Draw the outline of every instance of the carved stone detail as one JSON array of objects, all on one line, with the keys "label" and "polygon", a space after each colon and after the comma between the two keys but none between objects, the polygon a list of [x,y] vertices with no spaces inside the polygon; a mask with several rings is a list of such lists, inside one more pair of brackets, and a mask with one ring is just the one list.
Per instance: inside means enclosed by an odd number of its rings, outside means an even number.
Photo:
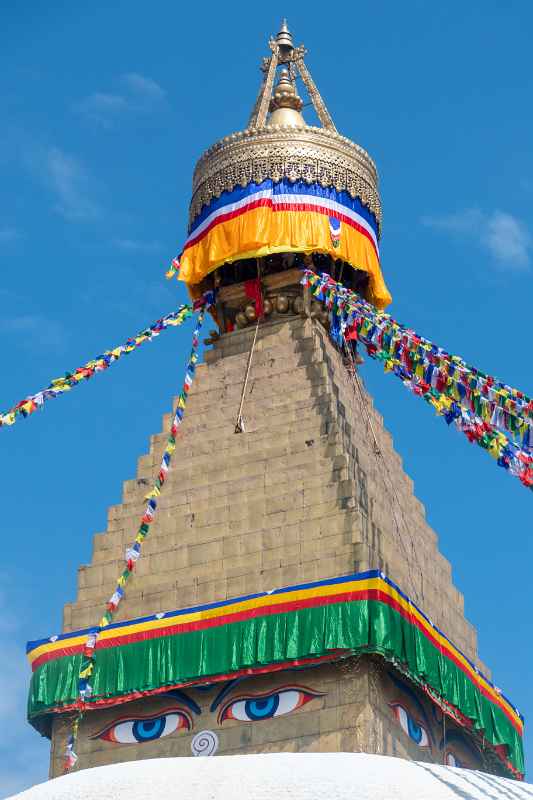
[{"label": "carved stone detail", "polygon": [[224,138],[206,151],[199,160],[196,166],[193,179],[193,195],[190,207],[190,223],[195,218],[202,208],[224,191],[230,191],[238,185],[244,186],[253,181],[257,183],[270,178],[276,182],[285,177],[292,181],[303,180],[309,183],[317,182],[324,186],[333,186],[339,191],[345,190],[353,197],[358,197],[375,215],[381,227],[381,205],[378,188],[378,177],[375,164],[365,150],[334,131],[307,126],[299,128],[292,127],[266,128],[251,128]]}]

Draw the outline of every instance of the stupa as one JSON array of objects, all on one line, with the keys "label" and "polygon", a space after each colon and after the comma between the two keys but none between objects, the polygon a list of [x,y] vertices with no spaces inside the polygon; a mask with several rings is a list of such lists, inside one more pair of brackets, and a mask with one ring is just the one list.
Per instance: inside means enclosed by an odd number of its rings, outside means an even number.
[{"label": "stupa", "polygon": [[[123,565],[124,554],[133,539],[147,489],[158,472],[170,415],[139,461],[137,475],[124,483],[123,502],[109,510],[107,531],[95,534],[92,562],[79,568],[77,600],[65,605],[63,633],[28,644],[33,670],[28,712],[31,725],[51,739],[50,776],[59,776],[73,719],[78,719],[76,769],[156,757],[294,752],[360,752],[476,769],[519,778],[523,772],[520,714],[495,685],[478,656],[476,632],[464,615],[464,602],[399,456],[357,373],[358,351],[340,349],[330,340],[328,314],[301,285],[302,268],[328,274],[382,309],[391,301],[379,263],[381,208],[376,167],[366,150],[339,134],[305,63],[305,48],[296,46],[285,22],[262,64],[263,81],[246,130],[223,138],[200,157],[194,172],[189,234],[181,259],[180,275],[194,298],[209,289],[216,290],[216,330],[198,371],[150,537],[113,623],[98,633],[91,690],[79,698],[78,679],[83,651]],[[301,81],[321,125],[306,124],[297,81]]]}]

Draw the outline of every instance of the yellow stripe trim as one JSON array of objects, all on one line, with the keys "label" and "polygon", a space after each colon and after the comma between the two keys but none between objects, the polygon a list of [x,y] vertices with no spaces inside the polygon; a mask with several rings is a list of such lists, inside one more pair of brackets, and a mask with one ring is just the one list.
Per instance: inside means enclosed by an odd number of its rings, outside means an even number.
[{"label": "yellow stripe trim", "polygon": [[[367,579],[301,589],[274,595],[267,595],[217,607],[159,619],[150,620],[126,626],[102,630],[97,638],[99,642],[154,630],[162,631],[172,627],[252,610],[319,597],[328,597],[358,591],[378,590],[390,597],[423,627],[444,650],[451,651],[467,673],[483,686],[490,695],[504,704],[522,728],[522,722],[512,706],[485,680],[481,674],[475,671],[465,657],[435,628],[430,624],[415,607],[401,596],[398,591],[381,578]],[[87,635],[77,635],[70,638],[44,643],[27,654],[30,664],[42,655],[51,653],[69,647],[84,646]]]},{"label": "yellow stripe trim", "polygon": [[369,272],[371,297],[372,302],[381,309],[390,304],[392,298],[385,284],[378,257],[373,245],[366,236],[346,223],[342,223],[339,245],[335,248],[332,242],[328,215],[314,211],[274,211],[267,207],[259,207],[248,211],[237,217],[217,224],[195,244],[185,250],[181,258],[179,278],[190,285],[198,283],[221,264],[239,259],[279,252],[321,252],[329,254],[334,258],[346,261],[354,267]]}]

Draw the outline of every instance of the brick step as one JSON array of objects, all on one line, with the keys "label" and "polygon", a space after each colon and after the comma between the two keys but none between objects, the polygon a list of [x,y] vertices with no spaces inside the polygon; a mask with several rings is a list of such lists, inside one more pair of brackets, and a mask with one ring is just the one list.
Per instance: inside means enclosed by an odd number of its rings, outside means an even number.
[{"label": "brick step", "polygon": [[[341,453],[333,463],[328,459],[316,461],[305,452],[298,457],[301,463],[280,472],[276,470],[264,471],[268,463],[255,461],[246,468],[247,474],[243,479],[242,465],[229,471],[202,474],[201,479],[184,472],[178,473],[170,472],[159,506],[159,515],[165,514],[165,507],[172,507],[174,518],[176,509],[189,512],[183,518],[187,518],[202,501],[208,502],[213,509],[221,504],[229,506],[236,502],[240,504],[264,499],[267,505],[272,497],[277,504],[277,497],[285,495],[286,489],[276,490],[277,484],[290,485],[291,489],[312,492],[315,486],[321,487],[325,484],[328,475],[336,480],[345,479],[346,472],[338,473],[331,466],[346,468],[346,459]],[[131,486],[132,495],[127,504],[110,509],[109,532],[127,530],[127,535],[134,535],[144,503],[143,496],[147,486],[140,486],[140,494],[135,495],[135,486]],[[386,492],[383,497],[379,496],[373,504],[372,512],[375,523],[384,530],[394,531],[394,522],[390,507],[392,497]],[[424,542],[430,552],[436,553],[436,536],[427,526],[421,526]],[[403,532],[406,524],[400,512],[395,512]],[[178,486],[183,497],[177,503],[173,487]],[[249,489],[252,494],[240,496]]]},{"label": "brick step", "polygon": [[[359,517],[349,510],[343,510],[330,515],[327,520],[314,519],[263,530],[256,519],[245,526],[242,521],[211,525],[186,531],[168,531],[148,536],[143,546],[143,553],[147,552],[151,554],[162,552],[167,545],[169,549],[201,545],[221,538],[228,552],[248,553],[258,549],[266,550],[280,546],[285,542],[308,541],[342,532],[350,532],[359,525]],[[123,559],[126,548],[132,540],[123,532],[95,534],[93,564]]]},{"label": "brick step", "polygon": [[[342,529],[346,533],[349,528],[349,535],[353,539],[354,531],[360,530],[356,519],[347,512],[338,512],[333,516],[329,516],[326,520],[316,519],[301,523],[285,524],[277,530],[264,530],[266,526],[274,524],[274,515],[255,516],[250,520],[245,517],[235,521],[216,522],[199,529],[191,525],[185,535],[177,528],[170,532],[167,528],[162,536],[158,536],[157,525],[154,525],[154,534],[146,540],[143,549],[143,563],[147,565],[147,558],[159,554],[164,560],[165,552],[180,553],[179,558],[187,564],[188,553],[207,553],[215,541],[223,553],[248,553],[258,549],[264,550],[273,547],[282,547],[303,539],[311,548],[313,538],[327,538]],[[367,547],[365,559],[369,562],[379,559],[378,566],[390,574],[388,563],[404,563],[407,576],[409,572],[405,553],[396,535],[387,534],[381,537],[379,554],[371,555],[376,551]],[[120,570],[125,547],[129,542],[125,536],[120,546],[115,540],[113,547],[106,548],[97,563],[100,567],[111,567],[111,575]],[[448,576],[437,569],[433,563],[433,577],[446,587],[446,593],[451,595],[452,604],[462,606],[462,597],[450,583]],[[89,577],[94,567],[84,568],[85,580],[94,583],[94,579]],[[421,566],[410,558],[411,570],[417,573]],[[143,575],[146,565],[137,573]],[[361,542],[361,535],[357,533],[357,539]],[[198,557],[193,557],[191,561],[196,562]],[[161,570],[164,564],[156,569]]]},{"label": "brick step", "polygon": [[[329,396],[331,401],[336,401],[331,389],[331,383],[326,375],[315,375],[310,378],[301,376],[296,380],[281,381],[275,392],[270,391],[266,382],[264,388],[252,380],[248,384],[244,405],[269,411],[274,410],[278,411],[283,408],[290,410],[292,406]],[[230,420],[236,417],[241,398],[242,386],[238,386],[231,392],[221,393],[209,403],[201,405],[196,403],[192,395],[188,403],[183,424],[190,419],[200,416],[206,417],[205,422],[210,424],[212,420]],[[171,408],[163,417],[161,430],[168,430],[168,424],[172,415]]]},{"label": "brick step", "polygon": [[[269,379],[278,381],[293,370],[302,370],[306,367],[310,370],[317,370],[328,369],[318,349],[309,341],[304,347],[288,348],[273,351],[269,353],[254,354],[249,373],[251,379],[255,379],[262,382]],[[195,395],[208,397],[223,388],[227,390],[235,386],[242,387],[248,361],[248,354],[218,367],[208,366],[202,373],[201,369],[202,365],[198,366],[192,391]]]},{"label": "brick step", "polygon": [[[254,557],[250,557],[253,567],[248,563],[227,567],[233,573],[225,575],[226,591],[226,599],[250,592],[265,591],[284,586],[296,585],[301,582],[323,579],[353,572],[353,545],[348,545],[343,552],[319,558],[307,558],[287,555],[286,563],[264,566]],[[160,607],[154,612],[172,610],[199,602],[198,592],[191,592],[189,587],[197,587],[214,582],[215,562],[205,565],[201,565],[195,570],[188,568],[178,570],[170,576],[142,576],[142,590],[136,588],[134,578],[128,587],[128,593],[120,607],[120,618],[125,619],[151,613],[148,600],[152,594],[159,595],[160,604],[174,589],[182,590],[182,598],[193,596],[193,600],[176,599],[170,607]],[[99,599],[102,595],[102,588],[106,600],[113,590],[112,578],[92,592],[91,587],[81,590],[85,594],[84,608],[90,607],[92,616],[88,614],[89,624],[93,624],[101,617],[103,604]],[[83,607],[79,605],[76,610],[82,611]],[[138,609],[147,608],[138,613]]]},{"label": "brick step", "polygon": [[[279,507],[289,495],[296,507],[315,502],[317,498],[337,499],[347,497],[353,498],[355,505],[356,485],[354,479],[338,479],[329,484],[314,482],[318,485],[309,485],[304,481],[295,486],[291,482],[287,485],[262,487],[244,493],[239,497],[238,493],[214,496],[207,502],[201,497],[186,498],[180,493],[177,502],[168,490],[159,500],[157,517],[171,517],[176,525],[176,520],[186,520],[183,525],[188,525],[190,517],[194,515],[195,525],[201,526],[206,516],[210,514],[217,522],[226,519],[238,519],[239,515],[248,513],[249,508],[269,509],[270,514]],[[135,525],[144,504],[142,500],[138,503],[134,502],[126,505],[122,511],[120,519],[124,520],[131,518],[132,527]],[[115,526],[109,525],[109,531],[115,530]],[[221,509],[226,516],[223,519]]]},{"label": "brick step", "polygon": [[[261,446],[260,431],[254,431],[244,436],[237,436],[232,432],[227,434],[225,438],[214,436],[219,441],[232,446],[228,451],[224,450],[224,459],[234,455],[241,459],[241,448],[245,443],[250,451],[255,447]],[[293,434],[292,426],[287,427],[286,422],[271,431],[265,432],[262,436],[279,441],[279,437],[283,436],[283,441],[290,441]],[[185,450],[189,459],[194,458],[197,448],[201,451],[212,450],[211,439],[195,443]],[[332,421],[328,409],[328,416],[324,418],[325,410],[329,406],[325,405],[323,413],[319,413],[320,409],[311,406],[304,418],[311,420]],[[400,473],[402,492],[407,492],[410,500],[413,492],[413,482],[404,474]],[[366,457],[371,456],[375,469],[382,472],[383,467],[381,462],[377,462],[370,449],[370,441],[368,446],[358,451],[361,455],[366,452]],[[153,464],[158,466],[160,456],[159,454],[156,462],[155,452],[152,457],[148,456],[143,457],[141,462],[144,475],[147,465],[152,460]],[[314,432],[308,429],[302,429],[302,420],[298,425],[295,437],[296,440],[300,434],[307,441],[310,441],[306,438]],[[415,499],[421,514],[425,515],[423,505]],[[180,450],[178,456],[182,455],[184,451]],[[186,445],[186,439],[180,446]],[[391,474],[395,471],[391,469]]]},{"label": "brick step", "polygon": [[[226,438],[232,439],[233,435],[234,414],[226,415],[219,413],[220,421],[220,428],[216,427],[208,433],[214,437],[221,436],[224,431]],[[311,400],[303,400],[300,405],[305,408],[309,402],[312,406],[316,403],[316,408],[325,410],[329,403],[330,415],[336,416],[336,408],[331,406],[331,395],[325,386],[320,396]],[[384,432],[377,438],[383,451],[393,459],[397,468],[401,469],[401,460],[392,448],[392,442],[388,433]],[[296,415],[295,411],[290,408],[290,403],[279,407],[280,429],[286,428],[287,419]],[[370,448],[370,433],[367,429],[367,422],[352,412],[351,418],[358,423],[357,428],[367,439]],[[265,428],[272,427],[273,420],[266,416],[263,418],[258,414],[258,423],[264,422]],[[202,438],[208,435],[207,428],[214,425],[214,421],[210,417],[208,425],[202,422]],[[251,405],[247,417],[252,417],[246,421],[254,423],[256,407]],[[187,425],[191,423],[187,420],[182,428],[187,436],[191,436],[194,432],[192,425],[188,430]],[[155,446],[161,445],[166,439],[166,434],[161,434],[161,439],[155,438]],[[196,444],[192,441],[189,452],[193,452]],[[342,425],[352,427],[346,420]],[[345,415],[341,413],[340,417],[345,420]],[[404,480],[411,481],[406,476]],[[324,405],[320,406],[323,400]]]},{"label": "brick step", "polygon": [[[347,461],[344,456],[337,456],[332,464],[331,460],[314,460],[295,468],[278,473],[259,471],[236,480],[226,479],[220,475],[216,481],[205,479],[200,482],[169,471],[158,509],[166,508],[164,501],[170,498],[172,508],[179,509],[185,505],[245,503],[263,496],[273,499],[289,491],[311,491],[349,479]],[[132,484],[126,493],[127,503],[117,507],[124,509],[113,517],[115,519],[130,515],[128,505],[137,507],[137,502],[144,499],[138,496],[139,488],[146,492],[146,486],[139,487]]]},{"label": "brick step", "polygon": [[[265,380],[263,385],[259,380],[249,379],[245,400],[247,406],[268,410],[292,406],[328,394],[331,398],[331,386],[327,375],[318,371],[311,375],[307,369],[288,371],[286,376],[273,383]],[[208,415],[208,421],[217,420],[234,419],[241,399],[242,383],[225,390],[211,393],[211,397],[202,398],[191,393],[188,403],[185,418],[186,420]],[[163,419],[162,429],[167,430],[171,415],[170,411]],[[176,403],[174,399],[173,409]]]},{"label": "brick step", "polygon": [[[189,607],[197,604],[229,599],[253,592],[268,591],[274,588],[296,585],[302,582],[309,582],[347,574],[353,570],[346,570],[346,561],[341,557],[338,562],[334,555],[332,558],[308,561],[296,566],[270,568],[257,573],[247,573],[232,577],[200,576],[189,583],[178,584],[175,580],[145,589],[137,588],[134,578],[128,588],[128,592],[115,617],[116,621],[172,610]],[[82,605],[66,604],[64,615],[64,631],[73,630],[93,626],[100,619],[105,602],[113,590],[113,584],[111,580],[103,589],[104,602],[97,598],[89,600]]]},{"label": "brick step", "polygon": [[[159,508],[156,521],[160,518],[174,518],[174,508],[184,510],[186,507],[189,514],[201,503],[231,504],[243,502],[244,493],[249,489],[256,492],[263,492],[265,497],[278,503],[277,498],[286,494],[288,487],[296,491],[303,491],[305,486],[310,492],[316,487],[338,483],[348,479],[344,456],[337,456],[332,465],[330,460],[317,462],[312,468],[304,466],[290,472],[275,474],[263,473],[242,478],[238,481],[227,481],[211,484],[207,481],[200,485],[193,483],[186,488],[178,481],[177,486],[180,490],[180,496],[177,502],[172,494],[172,506],[166,508]],[[113,507],[109,510],[108,532],[96,536],[109,538],[116,534],[134,537],[144,506],[143,501],[138,504],[121,505]],[[171,495],[171,486],[166,485],[167,492]],[[292,474],[293,480],[288,479]]]},{"label": "brick step", "polygon": [[[305,320],[299,319],[294,319],[274,324],[267,324],[260,327],[258,332],[255,348],[257,353],[267,349],[272,349],[276,350],[292,342],[314,338],[314,327]],[[205,360],[210,365],[224,364],[234,357],[249,354],[255,332],[255,328],[250,328],[235,332],[228,336],[222,336],[214,345],[212,349],[205,351]]]},{"label": "brick step", "polygon": [[[143,552],[158,552],[167,545],[172,549],[182,547],[201,546],[212,541],[223,539],[227,540],[245,537],[250,537],[250,541],[258,540],[259,520],[274,525],[272,538],[265,533],[264,542],[277,541],[282,535],[277,528],[291,528],[291,536],[296,529],[303,531],[310,537],[329,534],[336,526],[306,530],[306,526],[317,520],[309,507],[305,513],[298,513],[296,509],[291,510],[290,518],[284,521],[281,512],[261,513],[257,512],[253,515],[242,517],[236,520],[210,521],[207,525],[197,526],[190,524],[183,528],[174,524],[155,526],[152,534],[144,541]],[[123,558],[126,547],[131,543],[131,537],[125,534],[115,537],[100,549],[98,560],[95,559],[93,563],[100,564],[110,560]],[[338,505],[330,510],[337,515],[343,511]],[[246,550],[250,545],[241,545]],[[160,532],[163,526],[164,532]]]},{"label": "brick step", "polygon": [[[156,545],[149,544],[159,539],[167,541],[172,537],[174,546],[185,538],[197,543],[212,539],[253,531],[258,520],[275,527],[282,524],[290,524],[316,518],[315,508],[323,510],[327,506],[330,513],[339,513],[353,497],[353,481],[341,481],[320,488],[265,497],[258,493],[256,498],[241,504],[200,505],[206,510],[188,510],[186,506],[174,507],[168,512],[162,511],[153,523],[150,535],[142,546],[149,550]],[[138,516],[133,516],[129,519],[123,519],[123,526],[118,530],[98,535],[98,548],[105,551],[110,547],[117,548],[122,558],[126,547],[133,541],[138,527]]]},{"label": "brick step", "polygon": [[[247,482],[261,477],[267,487],[279,483],[281,477],[288,482],[293,476],[295,481],[304,480],[306,475],[314,477],[345,466],[347,462],[344,454],[336,452],[337,446],[329,444],[323,446],[317,445],[315,439],[315,444],[306,449],[301,449],[277,457],[274,463],[265,458],[253,457],[249,459],[242,458],[238,463],[202,463],[198,468],[191,464],[186,466],[180,465],[169,471],[159,504],[160,508],[168,505],[167,500],[175,501],[168,487],[177,486],[181,495],[192,489],[203,489],[212,486],[214,494],[218,493],[216,486],[222,484],[235,484],[237,489],[241,487],[245,490]],[[151,481],[144,479],[135,481],[139,486],[134,486],[134,482],[128,482],[127,502],[109,508],[108,518],[110,523],[124,517],[142,511],[145,493],[151,488]],[[286,452],[289,448],[280,448]]]},{"label": "brick step", "polygon": [[[233,469],[233,473],[237,478],[239,467],[256,462],[262,462],[304,452],[316,457],[326,458],[330,456],[332,446],[341,449],[340,438],[335,432],[334,420],[329,420],[321,415],[310,414],[299,423],[295,422],[284,430],[277,426],[271,431],[249,431],[238,434],[232,433],[216,447],[216,440],[206,439],[191,451],[180,442],[170,465],[170,472],[175,473],[193,474],[209,472],[214,473],[212,477],[216,480],[216,474],[229,468]],[[164,443],[161,443],[161,450],[143,459],[140,466],[149,477],[155,477],[159,470]],[[293,459],[291,463],[299,463],[299,459]],[[278,462],[274,468],[280,467]]]},{"label": "brick step", "polygon": [[[194,458],[179,460],[179,454],[174,457],[168,476],[169,482],[190,480],[200,485],[207,482],[220,482],[239,479],[247,475],[256,475],[262,473],[284,471],[305,464],[311,464],[317,461],[328,461],[342,454],[342,447],[335,441],[330,441],[330,435],[313,427],[303,432],[302,438],[288,439],[278,444],[268,436],[259,448],[247,449],[236,453],[231,460],[226,453],[200,454]],[[131,502],[130,494],[134,494],[136,498],[151,489],[150,481],[146,479],[135,479],[125,483],[126,487],[127,502]],[[236,436],[247,436],[240,434]]]},{"label": "brick step", "polygon": [[[245,402],[243,412],[246,423],[245,429],[247,433],[270,435],[283,434],[297,434],[300,427],[307,421],[321,421],[325,415],[331,420],[336,418],[335,410],[328,393],[324,390],[319,396],[305,395],[292,403],[270,407],[266,404]],[[182,425],[178,447],[186,445],[193,454],[197,446],[202,446],[205,440],[220,441],[222,446],[226,442],[237,443],[247,441],[246,437],[235,438],[235,425],[239,406],[237,402],[231,412],[221,413],[206,419],[206,415],[197,415],[187,418]],[[171,423],[169,417],[167,430],[151,438],[153,445],[165,444]]]},{"label": "brick step", "polygon": [[[423,505],[413,496],[413,486],[393,448],[393,442],[363,386],[363,404],[343,364],[342,356],[331,344],[326,332],[311,322],[296,318],[260,327],[244,407],[247,433],[236,435],[233,430],[254,329],[222,337],[205,356],[206,363],[199,366],[175,454],[151,532],[143,546],[143,554],[119,612],[125,618],[321,578],[377,566],[396,580],[447,633],[471,655],[476,653],[475,633],[463,615],[464,599],[453,584],[449,562],[437,551],[437,536],[425,522]],[[163,416],[163,431],[150,439],[150,452],[139,459],[137,478],[124,484],[124,504],[110,509],[108,532],[94,537],[93,563],[80,570],[78,602],[66,608],[65,623],[79,627],[96,621],[123,565],[124,548],[133,541],[144,505],[143,499],[157,471],[172,415]],[[376,458],[366,415],[369,414],[383,458]],[[396,527],[395,516],[405,543],[403,547]]]},{"label": "brick step", "polygon": [[[269,378],[277,378],[292,369],[307,365],[319,370],[323,366],[321,362],[320,353],[313,340],[308,339],[295,346],[279,348],[261,352],[255,351],[252,360],[250,370],[250,379],[261,380]],[[222,384],[229,386],[242,384],[245,375],[249,353],[228,358],[218,366],[209,365],[209,379],[195,383],[195,391],[206,391],[215,390]]]},{"label": "brick step", "polygon": [[[138,563],[135,576],[127,587],[134,589],[134,580],[142,581],[144,593],[151,588],[159,589],[160,585],[176,583],[184,585],[212,579],[213,575],[221,572],[230,578],[298,564],[340,556],[346,557],[340,573],[353,571],[354,549],[350,534],[341,533],[322,539],[317,539],[313,544],[299,542],[265,550],[260,549],[243,554],[224,555],[223,541],[219,539],[207,544],[181,548],[158,554],[146,555]],[[80,575],[80,584],[78,590],[78,603],[101,599],[103,587],[108,587],[111,594],[120,564],[109,561],[91,570],[84,570]]]},{"label": "brick step", "polygon": [[[159,574],[148,582],[143,578],[143,591],[136,590],[135,579],[129,584],[127,596],[120,608],[120,618],[129,618],[139,615],[134,606],[141,602],[144,615],[185,606],[176,595],[176,602],[170,607],[163,607],[160,603],[174,591],[184,594],[189,604],[231,598],[245,593],[291,585],[291,569],[295,570],[292,582],[322,579],[348,573],[355,568],[353,544],[343,544],[341,537],[333,537],[328,548],[314,551],[317,558],[309,558],[310,553],[307,547],[305,553],[294,548],[285,548],[286,554],[271,552],[265,560],[232,558],[224,579],[212,580],[214,562],[207,563],[204,568],[193,566],[187,569],[175,569],[169,579],[161,570],[165,565],[152,564],[153,570]],[[426,613],[444,630],[454,628],[457,632],[455,643],[467,651],[472,646],[475,633],[469,623],[449,605],[449,599],[442,614],[437,607],[433,616],[427,606]],[[93,595],[89,586],[82,605],[72,609],[78,612],[101,610],[98,594]],[[402,588],[406,587],[405,577],[398,573],[391,576]],[[428,586],[428,596],[442,596],[438,586]],[[89,614],[85,622],[75,622],[75,628],[84,624],[94,624],[95,614],[91,618]],[[110,594],[113,586],[113,577],[105,579]],[[192,593],[189,587],[196,587]],[[212,588],[206,591],[206,585]],[[160,604],[152,606],[152,602]]]},{"label": "brick step", "polygon": [[[167,551],[202,548],[220,540],[224,551],[249,552],[259,547],[266,549],[303,538],[310,540],[330,536],[339,528],[339,522],[335,522],[335,516],[326,522],[321,522],[317,516],[312,516],[312,509],[306,509],[305,513],[299,514],[293,509],[287,523],[281,514],[256,514],[251,517],[245,516],[238,520],[213,521],[199,528],[191,524],[183,529],[162,520],[161,526],[154,524],[153,531],[143,544],[143,557]],[[418,577],[425,564],[432,562],[432,580],[445,587],[453,605],[463,608],[463,597],[453,586],[448,570],[440,568],[434,552],[420,553],[418,563],[409,552],[407,557],[395,533],[388,531],[381,536],[378,548],[365,546],[361,552],[361,559],[365,558],[368,563],[379,561],[379,566],[389,573],[389,564],[405,563],[409,562],[412,573]],[[131,543],[133,537],[123,534],[111,537],[107,535],[100,535],[104,541],[96,559],[86,569],[90,571],[94,565],[100,566],[111,563],[119,570],[126,547]],[[275,525],[272,531],[263,531],[264,525]],[[361,529],[355,523],[351,533]],[[336,515],[344,513],[337,507]],[[365,537],[357,535],[360,540]]]}]

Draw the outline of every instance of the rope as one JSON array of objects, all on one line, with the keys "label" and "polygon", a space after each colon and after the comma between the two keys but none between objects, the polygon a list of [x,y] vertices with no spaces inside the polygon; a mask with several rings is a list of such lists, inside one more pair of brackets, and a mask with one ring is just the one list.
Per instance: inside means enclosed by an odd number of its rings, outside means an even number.
[{"label": "rope", "polygon": [[95,651],[100,634],[113,620],[114,615],[125,594],[125,587],[133,573],[141,553],[142,545],[149,532],[155,516],[159,498],[169,470],[173,452],[175,451],[178,429],[183,420],[187,398],[193,382],[198,357],[199,337],[205,314],[203,308],[198,317],[196,327],[192,336],[192,347],[186,368],[182,392],[179,396],[159,470],[152,489],[144,498],[148,502],[143,513],[135,540],[126,550],[124,558],[125,568],[117,580],[115,590],[106,604],[106,610],[97,626],[90,629],[85,642],[78,678],[78,712],[73,721],[70,735],[68,737],[65,753],[64,772],[69,772],[78,759],[75,750],[79,724],[88,701],[93,695],[93,678],[96,664]]},{"label": "rope", "polygon": [[[407,533],[407,526],[402,507],[383,454],[378,442],[367,401],[360,382],[352,352],[344,339],[344,349],[350,362],[351,367],[348,371],[354,387],[359,395],[362,409],[366,419],[367,426],[371,432],[373,440],[373,452],[380,472],[379,465],[380,459],[383,467],[381,475],[385,489],[391,499],[395,501],[403,520],[403,526]],[[411,594],[415,595],[416,603],[420,604],[420,596],[417,590],[412,576],[409,552],[404,539],[395,509],[395,503],[391,502],[391,511],[398,538],[405,555],[411,586]],[[423,576],[422,568],[415,548],[411,547],[421,576]],[[390,485],[390,492],[384,477],[386,476]]]},{"label": "rope", "polygon": [[42,408],[45,402],[69,391],[83,381],[89,379],[95,374],[105,370],[122,356],[131,353],[145,343],[152,340],[169,327],[178,327],[197,311],[213,303],[213,293],[206,293],[192,304],[183,304],[175,311],[159,319],[133,337],[129,338],[125,343],[103,353],[92,360],[70,372],[66,372],[62,377],[53,379],[48,387],[20,401],[8,411],[0,414],[0,427],[13,425],[20,416],[27,417],[37,410]]},{"label": "rope", "polygon": [[452,424],[472,442],[488,452],[496,461],[498,465],[520,480],[525,487],[533,491],[533,401],[523,393],[474,368],[469,368],[461,358],[451,355],[409,329],[405,328],[335,281],[327,274],[318,275],[306,269],[301,283],[331,312],[330,336],[339,348],[345,338],[359,340],[364,344],[370,357],[382,361],[385,371],[393,374],[414,394],[423,398],[448,425]]},{"label": "rope", "polygon": [[244,405],[246,390],[248,382],[251,366],[254,351],[256,342],[260,319],[258,317],[251,348],[248,358],[245,376],[243,385],[238,413],[235,428],[235,433],[240,433],[245,432],[245,428],[243,416],[242,414]]}]

